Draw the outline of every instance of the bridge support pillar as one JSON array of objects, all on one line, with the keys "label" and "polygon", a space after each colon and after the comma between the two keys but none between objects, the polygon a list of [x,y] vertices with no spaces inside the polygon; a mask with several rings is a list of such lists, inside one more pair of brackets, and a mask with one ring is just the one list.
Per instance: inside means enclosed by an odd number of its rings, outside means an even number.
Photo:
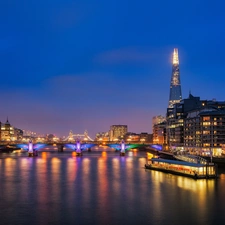
[{"label": "bridge support pillar", "polygon": [[32,151],[34,152],[28,152],[28,156],[30,157],[34,157],[38,156],[38,151],[34,150]]},{"label": "bridge support pillar", "polygon": [[125,156],[125,152],[120,152],[120,156]]},{"label": "bridge support pillar", "polygon": [[33,157],[38,156],[38,153],[36,149],[34,149],[32,141],[30,140],[28,144],[28,155],[29,157]]},{"label": "bridge support pillar", "polygon": [[63,152],[64,150],[64,146],[62,145],[58,145],[58,152]]},{"label": "bridge support pillar", "polygon": [[125,156],[125,152],[126,146],[124,140],[122,140],[121,145],[120,157],[121,156]]},{"label": "bridge support pillar", "polygon": [[31,157],[35,156],[34,155],[33,152],[28,152],[28,156]]},{"label": "bridge support pillar", "polygon": [[83,155],[82,152],[76,152],[76,156],[82,156]]}]

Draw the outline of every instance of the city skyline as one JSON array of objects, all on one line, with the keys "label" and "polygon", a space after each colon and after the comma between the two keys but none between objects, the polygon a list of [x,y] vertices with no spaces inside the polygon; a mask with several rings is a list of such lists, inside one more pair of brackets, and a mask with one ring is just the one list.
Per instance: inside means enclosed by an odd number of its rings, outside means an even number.
[{"label": "city skyline", "polygon": [[225,24],[224,1],[216,0],[212,6],[210,1],[197,1],[190,0],[185,6],[176,1],[172,3],[165,1],[151,3],[147,1],[137,2],[127,5],[126,1],[84,1],[48,1],[41,0],[35,3],[28,1],[23,5],[16,1],[12,0],[10,4],[4,3],[0,9],[0,24],[3,32],[0,40],[1,114],[0,119],[4,124],[8,116],[11,125],[16,127],[41,133],[54,133],[60,136],[66,136],[71,129],[74,133],[81,133],[87,130],[92,138],[97,132],[108,131],[111,124],[126,124],[130,132],[152,132],[152,116],[165,115],[169,97],[173,48],[178,48],[179,52],[180,71],[182,90],[182,98],[187,98],[190,90],[193,95],[209,100],[215,98],[220,101],[224,100],[225,92],[223,85],[225,78],[225,51],[223,43],[225,38],[225,32],[223,28]]}]

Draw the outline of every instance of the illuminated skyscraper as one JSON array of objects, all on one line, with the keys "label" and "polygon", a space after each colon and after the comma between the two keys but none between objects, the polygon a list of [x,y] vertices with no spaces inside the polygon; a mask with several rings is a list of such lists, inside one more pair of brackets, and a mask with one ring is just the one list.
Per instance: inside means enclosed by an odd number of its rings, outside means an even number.
[{"label": "illuminated skyscraper", "polygon": [[173,58],[172,73],[170,87],[170,92],[169,103],[168,108],[173,108],[173,105],[180,102],[182,98],[181,89],[180,74],[179,67],[179,63],[178,50],[179,49],[175,48],[173,54]]}]

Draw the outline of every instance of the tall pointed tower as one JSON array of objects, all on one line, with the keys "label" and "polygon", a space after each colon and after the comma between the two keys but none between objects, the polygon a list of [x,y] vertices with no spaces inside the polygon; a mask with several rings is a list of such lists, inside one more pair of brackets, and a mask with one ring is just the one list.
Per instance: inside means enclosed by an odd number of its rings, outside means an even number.
[{"label": "tall pointed tower", "polygon": [[180,74],[179,67],[179,63],[178,50],[179,49],[175,48],[173,54],[173,58],[172,73],[170,87],[170,92],[169,103],[168,108],[173,108],[173,106],[175,103],[179,103],[182,98],[181,89]]}]

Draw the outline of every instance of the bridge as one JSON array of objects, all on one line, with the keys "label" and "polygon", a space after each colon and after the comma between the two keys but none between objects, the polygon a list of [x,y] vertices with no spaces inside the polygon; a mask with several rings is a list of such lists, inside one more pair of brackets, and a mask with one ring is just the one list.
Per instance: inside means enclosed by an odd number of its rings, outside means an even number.
[{"label": "bridge", "polygon": [[68,137],[64,138],[63,141],[67,141],[71,142],[69,141],[74,141],[78,139],[79,140],[83,139],[83,141],[95,141],[89,137],[88,134],[87,130],[84,131],[84,134],[75,134],[71,131],[73,130],[70,130]]},{"label": "bridge", "polygon": [[62,152],[66,149],[64,148],[69,148],[76,152],[77,157],[78,156],[82,156],[82,152],[86,150],[91,151],[91,148],[95,146],[107,146],[114,149],[119,152],[121,156],[124,156],[126,152],[127,151],[131,149],[146,149],[148,148],[153,149],[157,151],[162,151],[162,146],[160,145],[156,145],[144,143],[128,143],[128,144],[123,140],[120,142],[104,142],[104,143],[97,141],[82,141],[78,139],[75,141],[70,141],[52,142],[38,143],[31,140],[27,143],[12,143],[7,146],[12,148],[16,147],[20,149],[26,150],[28,152],[28,156],[38,156],[38,150],[44,147],[49,145],[53,145],[57,146],[58,150],[58,152]]}]

